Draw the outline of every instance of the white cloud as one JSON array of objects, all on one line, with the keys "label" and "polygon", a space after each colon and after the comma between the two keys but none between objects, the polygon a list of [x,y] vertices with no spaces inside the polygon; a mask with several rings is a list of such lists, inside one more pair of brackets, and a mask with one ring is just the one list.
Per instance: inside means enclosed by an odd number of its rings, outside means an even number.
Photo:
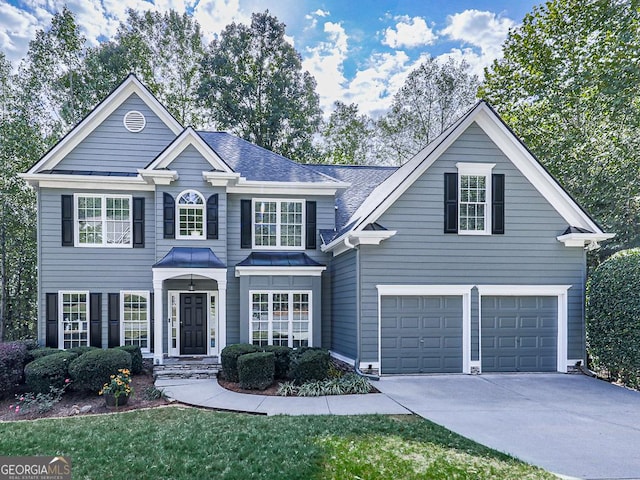
[{"label": "white cloud", "polygon": [[433,44],[438,37],[431,28],[426,23],[422,17],[415,17],[411,19],[407,17],[400,17],[401,21],[396,24],[396,29],[390,28],[386,29],[382,43],[393,48],[398,48],[405,47],[412,48],[420,46]]},{"label": "white cloud", "polygon": [[0,0],[0,48],[5,54],[8,59],[13,62],[19,61],[27,50],[29,41],[34,38],[39,26],[41,20],[35,15],[24,10],[19,9],[10,4],[6,3],[4,0]]},{"label": "white cloud", "polygon": [[512,20],[506,17],[501,17],[492,12],[472,9],[449,16],[447,20],[448,24],[440,33],[455,41],[461,41],[479,48],[482,55],[488,63],[501,55],[501,48],[503,43],[507,36],[509,29],[515,27],[516,23]]},{"label": "white cloud", "polygon": [[315,15],[321,17],[326,17],[330,15],[330,13],[331,12],[320,9],[319,9],[314,12],[311,12]]},{"label": "white cloud", "polygon": [[244,13],[240,8],[239,0],[216,0],[214,1],[200,1],[194,10],[193,16],[201,25],[205,40],[207,42],[211,41],[216,35],[223,31],[226,26],[233,22],[240,23],[250,24],[251,20],[251,16]]}]

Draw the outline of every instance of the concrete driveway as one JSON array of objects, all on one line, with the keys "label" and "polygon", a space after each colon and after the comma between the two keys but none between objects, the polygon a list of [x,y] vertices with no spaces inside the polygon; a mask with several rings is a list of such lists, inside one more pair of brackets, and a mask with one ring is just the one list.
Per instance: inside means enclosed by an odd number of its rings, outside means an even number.
[{"label": "concrete driveway", "polygon": [[421,416],[480,443],[513,455],[525,461],[561,475],[586,479],[640,479],[640,393],[631,391],[579,374],[483,374],[478,376],[462,375],[403,376],[384,377],[374,385],[403,406]]}]

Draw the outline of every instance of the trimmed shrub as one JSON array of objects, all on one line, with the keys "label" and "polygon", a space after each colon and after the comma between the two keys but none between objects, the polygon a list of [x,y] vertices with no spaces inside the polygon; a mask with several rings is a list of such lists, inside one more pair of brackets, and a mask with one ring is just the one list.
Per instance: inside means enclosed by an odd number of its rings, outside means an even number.
[{"label": "trimmed shrub", "polygon": [[256,352],[242,355],[237,358],[237,364],[239,381],[241,388],[263,390],[273,383],[274,379],[275,365],[275,356],[273,352]]},{"label": "trimmed shrub", "polygon": [[286,346],[281,346],[271,345],[262,347],[262,350],[266,352],[270,352],[274,353],[275,361],[275,379],[286,379],[288,375],[289,368],[290,362],[290,355],[293,350]]},{"label": "trimmed shrub", "polygon": [[328,350],[319,348],[302,348],[294,351],[291,355],[290,369],[289,376],[293,379],[296,384],[301,385],[307,382],[313,381],[324,380],[328,377],[330,357]]},{"label": "trimmed shrub", "polygon": [[24,369],[27,356],[27,346],[22,342],[10,342],[6,343],[0,343],[0,399],[12,392],[17,385],[23,381]]},{"label": "trimmed shrub", "polygon": [[254,353],[261,350],[259,347],[252,344],[232,344],[223,349],[220,357],[223,377],[229,381],[237,383],[239,381],[238,374],[238,369],[237,365],[238,357],[250,353]]},{"label": "trimmed shrub", "polygon": [[69,370],[70,364],[79,356],[75,353],[63,351],[59,351],[58,353],[44,356],[26,365],[25,370],[25,378],[26,384],[30,392],[46,394],[50,392],[50,387],[63,388],[65,384],[65,380],[70,377]]},{"label": "trimmed shrub", "polygon": [[141,350],[139,346],[133,345],[127,345],[118,347],[116,347],[130,354],[131,356],[131,375],[137,375],[142,373],[143,367],[143,359]]},{"label": "trimmed shrub", "polygon": [[640,292],[637,287],[640,283],[640,249],[631,249],[618,252],[597,267],[591,275],[587,285],[586,329],[587,339],[587,349],[592,361],[591,367],[601,375],[608,377],[612,381],[618,381],[632,388],[640,388]]},{"label": "trimmed shrub", "polygon": [[27,363],[46,356],[60,353],[64,351],[56,348],[45,347],[41,347],[43,348],[38,348],[27,352]]},{"label": "trimmed shrub", "polygon": [[79,356],[83,355],[83,354],[91,351],[98,350],[98,348],[97,347],[89,346],[78,346],[80,347],[75,347],[65,350],[66,351],[70,352],[75,353]]},{"label": "trimmed shrub", "polygon": [[88,352],[82,355],[73,361],[69,367],[69,373],[72,380],[73,380],[73,389],[96,393],[110,380],[110,376],[116,374],[120,368],[130,370],[132,361],[130,354],[125,351],[118,348],[112,348],[107,350],[99,349]]}]

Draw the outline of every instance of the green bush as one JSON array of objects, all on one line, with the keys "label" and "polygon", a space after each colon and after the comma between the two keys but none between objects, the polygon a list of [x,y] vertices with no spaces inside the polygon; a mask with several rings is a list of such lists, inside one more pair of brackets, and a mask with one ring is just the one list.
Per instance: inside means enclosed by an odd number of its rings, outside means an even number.
[{"label": "green bush", "polygon": [[591,367],[596,371],[614,381],[618,381],[633,388],[640,388],[640,289],[640,249],[632,249],[619,252],[613,255],[594,270],[587,284],[586,330],[588,351],[592,361]]},{"label": "green bush", "polygon": [[124,345],[126,346],[116,347],[124,351],[125,351],[131,355],[131,375],[137,375],[142,373],[143,367],[143,359],[141,350],[139,346],[133,345]]},{"label": "green bush", "polygon": [[293,379],[296,384],[301,385],[307,382],[321,380],[325,380],[328,376],[329,370],[330,356],[328,350],[319,348],[301,348],[294,351],[291,355],[290,369],[289,376]]},{"label": "green bush", "polygon": [[275,379],[286,379],[288,376],[289,367],[290,363],[290,355],[293,350],[286,346],[281,346],[271,345],[262,347],[262,350],[266,352],[270,352],[274,353],[275,361]]},{"label": "green bush", "polygon": [[75,353],[79,356],[80,356],[90,351],[98,350],[98,348],[97,347],[89,346],[77,346],[79,347],[75,347],[65,350],[69,352]]},{"label": "green bush", "polygon": [[21,342],[8,342],[6,343],[0,343],[0,398],[3,398],[14,390],[17,385],[22,382],[23,378],[25,363],[27,356],[27,348],[25,344]]},{"label": "green bush", "polygon": [[47,355],[37,359],[25,366],[25,382],[30,392],[46,394],[50,392],[50,387],[61,388],[65,387],[65,380],[69,378],[69,367],[78,357],[77,353],[63,351],[59,351],[58,353]]},{"label": "green bush", "polygon": [[73,361],[69,367],[69,374],[73,382],[73,389],[96,393],[110,380],[110,376],[116,374],[119,369],[126,369],[130,370],[132,361],[130,354],[125,351],[118,348],[112,348],[107,350],[99,349],[88,352],[82,355]]},{"label": "green bush", "polygon": [[56,348],[44,347],[42,348],[38,348],[27,352],[27,363],[46,356],[56,354],[64,351]]},{"label": "green bush", "polygon": [[273,352],[256,352],[242,355],[237,358],[237,364],[239,381],[241,388],[263,390],[273,383],[275,370],[275,356]]},{"label": "green bush", "polygon": [[245,354],[254,353],[261,350],[260,348],[251,344],[232,344],[223,349],[220,357],[223,377],[227,380],[233,382],[239,382],[237,362],[239,357]]}]

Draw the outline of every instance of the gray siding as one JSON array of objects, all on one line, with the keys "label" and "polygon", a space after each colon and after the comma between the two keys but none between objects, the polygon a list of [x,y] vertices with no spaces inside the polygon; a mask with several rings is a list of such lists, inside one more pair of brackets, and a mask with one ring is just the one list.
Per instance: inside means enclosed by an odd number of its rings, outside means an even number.
[{"label": "gray siding", "polygon": [[336,352],[355,360],[357,355],[357,252],[352,250],[333,259],[330,266],[332,280],[331,291],[332,302],[331,309],[332,326],[331,331],[331,349]]},{"label": "gray siding", "polygon": [[[143,168],[155,158],[175,137],[171,131],[136,94],[133,94],[78,145],[57,165],[56,169],[134,172],[139,168]],[[131,133],[124,127],[123,122],[124,115],[131,110],[138,110],[146,117],[146,126],[140,133]]]},{"label": "gray siding", "polygon": [[[537,285],[562,284],[573,285],[569,292],[568,358],[584,358],[584,339],[583,304],[585,257],[583,249],[566,247],[555,239],[567,228],[567,223],[514,166],[477,125],[473,124],[377,221],[390,230],[398,230],[397,234],[380,245],[361,247],[361,339],[362,361],[378,361],[378,341],[377,284],[428,284],[435,285],[458,284],[482,285],[491,284],[530,284]],[[505,235],[460,235],[443,233],[443,180],[445,172],[456,172],[456,162],[496,163],[493,173],[504,173],[506,182]],[[477,292],[474,292],[475,306],[472,312],[472,329],[478,331]],[[472,353],[476,360],[478,352],[476,345]]]}]

